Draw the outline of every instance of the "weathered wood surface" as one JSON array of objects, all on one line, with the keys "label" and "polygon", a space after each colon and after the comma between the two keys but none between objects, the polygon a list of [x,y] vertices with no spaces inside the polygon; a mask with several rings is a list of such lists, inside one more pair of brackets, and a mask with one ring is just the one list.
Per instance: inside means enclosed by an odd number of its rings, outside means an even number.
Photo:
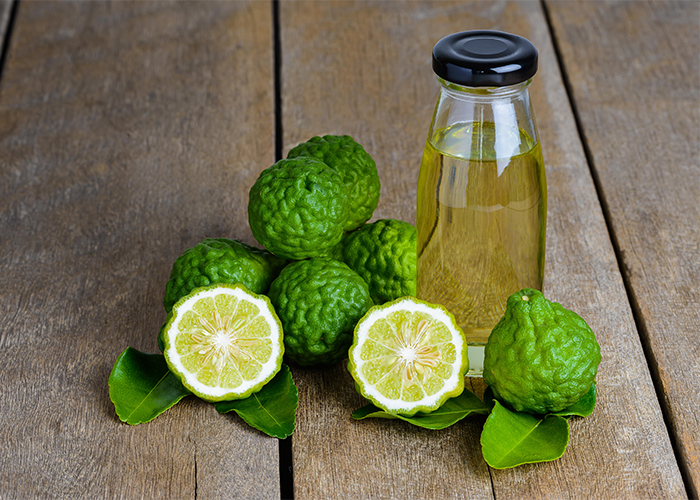
[{"label": "weathered wood surface", "polygon": [[116,356],[127,346],[156,353],[156,335],[166,316],[161,302],[172,263],[181,252],[206,237],[227,236],[254,243],[246,223],[247,190],[262,168],[274,161],[274,96],[271,3],[263,2],[119,2],[21,2],[0,87],[0,405],[0,498],[280,498],[278,441],[254,431],[235,416],[218,414],[212,406],[190,397],[149,424],[132,427],[118,421],[108,396],[107,379]]},{"label": "weathered wood surface", "polygon": [[686,473],[693,497],[700,493],[700,308],[700,118],[700,2],[598,2],[588,3],[548,2],[549,11],[592,162],[609,215],[611,231],[617,243],[623,271],[629,286],[632,303],[638,317],[641,338],[647,346],[649,364],[662,392],[670,426],[677,443],[681,467]]},{"label": "weathered wood surface", "polygon": [[382,197],[374,218],[391,217],[413,222],[419,163],[438,88],[430,67],[431,46],[444,35],[465,29],[492,28],[515,32],[530,38],[540,50],[540,69],[531,90],[540,130],[549,184],[548,244],[545,289],[549,297],[580,313],[596,331],[604,356],[598,375],[599,402],[593,417],[573,421],[571,442],[565,456],[558,461],[502,471],[489,470],[481,457],[479,438],[482,421],[475,418],[443,431],[426,431],[392,421],[353,421],[349,414],[363,403],[343,365],[331,370],[294,370],[301,398],[298,428],[293,440],[295,494],[299,498],[399,498],[410,497],[443,498],[683,498],[685,492],[648,369],[611,242],[557,63],[544,14],[538,2],[360,2],[281,2],[283,152],[309,137],[326,133],[346,133],[354,136],[376,158],[382,182]]},{"label": "weathered wood surface", "polygon": [[[481,456],[479,437],[483,418],[472,418],[444,431],[427,431],[396,421],[352,421],[350,413],[363,404],[343,364],[324,370],[293,369],[300,391],[299,425],[293,439],[295,498],[682,498],[686,494],[650,376],[659,377],[673,430],[681,445],[681,466],[697,485],[698,401],[697,330],[698,232],[698,113],[698,54],[697,3],[547,3],[571,83],[573,96],[633,297],[630,305],[557,62],[540,2],[316,2],[280,2],[283,152],[314,135],[349,132],[377,159],[383,186],[376,217],[414,221],[418,167],[437,92],[429,54],[439,37],[466,28],[497,28],[528,36],[540,50],[540,70],[531,88],[548,174],[549,200],[546,294],[583,315],[596,332],[604,355],[598,376],[599,402],[591,418],[572,420],[570,447],[561,460],[502,471],[488,469]],[[118,421],[107,393],[107,376],[116,357],[127,345],[155,353],[157,332],[165,317],[160,301],[173,259],[205,237],[228,236],[255,244],[246,222],[247,191],[261,170],[275,162],[272,6],[269,2],[24,2],[20,5],[0,86],[0,424],[0,498],[276,498],[280,496],[278,442],[252,430],[234,416],[219,416],[212,407],[190,397],[149,424],[131,427]],[[606,92],[600,92],[600,61],[626,72],[606,75]],[[9,1],[0,0],[0,36],[10,12]],[[636,47],[646,47],[653,59],[636,59]],[[651,376],[639,335],[651,353]],[[471,388],[480,394],[484,383],[475,379]],[[638,333],[631,307],[642,320]]]}]

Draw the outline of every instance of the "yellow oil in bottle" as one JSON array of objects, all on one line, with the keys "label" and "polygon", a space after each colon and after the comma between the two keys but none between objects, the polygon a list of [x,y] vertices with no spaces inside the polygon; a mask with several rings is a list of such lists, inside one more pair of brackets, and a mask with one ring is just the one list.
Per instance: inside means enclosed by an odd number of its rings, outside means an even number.
[{"label": "yellow oil in bottle", "polygon": [[418,185],[417,216],[418,246],[418,271],[417,294],[421,299],[442,304],[450,310],[465,333],[470,347],[470,372],[480,375],[483,361],[483,348],[491,331],[504,312],[508,296],[525,287],[542,289],[544,266],[546,215],[546,180],[540,145],[522,130],[500,127],[492,122],[460,123],[434,132],[427,142],[422,160]]}]

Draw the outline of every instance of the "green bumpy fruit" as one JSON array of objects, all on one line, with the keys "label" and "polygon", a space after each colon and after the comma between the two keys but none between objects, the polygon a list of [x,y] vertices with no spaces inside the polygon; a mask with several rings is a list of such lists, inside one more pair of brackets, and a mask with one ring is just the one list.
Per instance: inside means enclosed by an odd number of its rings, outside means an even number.
[{"label": "green bumpy fruit", "polygon": [[255,239],[272,253],[282,258],[298,260],[325,254],[340,241],[349,213],[348,193],[340,175],[321,161],[310,157],[281,160],[262,172],[250,191],[248,210],[249,223]]},{"label": "green bumpy fruit", "polygon": [[185,251],[174,263],[166,289],[164,300],[164,305],[167,312],[171,311],[174,304],[181,298],[187,295],[195,288],[220,283],[236,284],[241,283],[254,293],[261,294],[266,293],[272,281],[286,264],[285,260],[276,257],[267,251],[249,246],[239,241],[222,238],[204,240],[196,246]]},{"label": "green bumpy fruit", "polygon": [[356,231],[348,234],[342,239],[342,260],[368,283],[372,299],[377,305],[405,296],[416,296],[416,263],[417,259],[416,246],[417,233],[414,226],[406,222],[393,219],[382,219],[370,224],[365,225]]},{"label": "green bumpy fruit", "polygon": [[371,300],[367,284],[345,264],[328,258],[319,257],[292,263],[286,267],[272,283],[268,295],[283,325],[284,334],[285,354],[291,360],[302,366],[331,365],[345,358],[353,339],[353,331],[357,322],[373,304]]},{"label": "green bumpy fruit", "polygon": [[293,158],[305,156],[318,158],[340,174],[349,194],[350,206],[350,215],[344,226],[344,231],[351,231],[359,227],[370,219],[379,201],[381,185],[375,162],[369,154],[349,135],[338,136],[334,135],[328,135],[321,137],[314,137],[294,147],[288,154],[288,158]]},{"label": "green bumpy fruit", "polygon": [[601,358],[600,349],[593,332],[580,316],[555,302],[550,302],[538,290],[524,289],[508,297],[505,314],[494,328],[485,347],[483,376],[484,380],[493,390],[495,395],[516,410],[536,414],[545,414],[563,410],[577,402],[593,385]]}]

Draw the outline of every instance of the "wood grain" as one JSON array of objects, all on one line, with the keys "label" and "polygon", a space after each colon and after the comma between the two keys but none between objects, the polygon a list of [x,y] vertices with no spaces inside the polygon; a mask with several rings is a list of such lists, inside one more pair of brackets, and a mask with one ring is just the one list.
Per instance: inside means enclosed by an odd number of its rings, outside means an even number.
[{"label": "wood grain", "polygon": [[296,498],[410,497],[443,498],[679,498],[686,495],[651,380],[606,226],[560,75],[543,10],[538,2],[283,2],[281,10],[284,151],[316,134],[341,133],[351,134],[376,158],[382,182],[382,196],[374,218],[391,217],[413,222],[419,163],[438,89],[430,65],[431,46],[444,35],[465,29],[492,28],[515,32],[530,38],[540,50],[540,69],[531,88],[541,134],[549,185],[548,243],[545,291],[549,297],[580,313],[596,332],[605,356],[598,375],[599,401],[593,417],[572,421],[572,440],[566,455],[558,461],[502,471],[489,470],[481,457],[479,438],[482,421],[474,418],[444,431],[430,432],[412,428],[408,424],[385,421],[351,421],[350,412],[363,404],[342,364],[331,370],[294,370],[300,389],[300,415],[293,443]]},{"label": "wood grain", "polygon": [[103,2],[21,2],[0,90],[0,379],[0,496],[7,498],[279,498],[278,441],[253,430],[236,417],[219,415],[213,407],[190,397],[151,423],[131,427],[118,421],[107,393],[107,380],[114,360],[126,346],[156,353],[156,335],[166,316],[161,301],[173,261],[181,252],[206,237],[236,237],[254,244],[246,220],[247,190],[261,169],[274,161],[274,100],[271,4],[266,2]]},{"label": "wood grain", "polygon": [[700,228],[700,59],[700,3],[684,2],[549,2],[548,6],[576,107],[619,251],[623,271],[626,278],[653,374],[657,379],[692,497],[700,496],[700,378],[696,375],[700,370],[700,309]]}]

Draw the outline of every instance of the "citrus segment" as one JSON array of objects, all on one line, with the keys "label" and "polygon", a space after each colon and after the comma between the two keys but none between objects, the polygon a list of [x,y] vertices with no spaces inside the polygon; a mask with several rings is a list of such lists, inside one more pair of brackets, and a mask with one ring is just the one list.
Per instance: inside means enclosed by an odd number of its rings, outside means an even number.
[{"label": "citrus segment", "polygon": [[361,393],[379,407],[388,412],[411,416],[419,411],[428,412],[438,409],[447,399],[458,396],[464,389],[464,376],[468,368],[466,340],[462,331],[456,324],[453,316],[443,306],[431,304],[411,297],[404,297],[372,309],[359,321],[355,329],[354,342],[350,348],[348,367]]},{"label": "citrus segment", "polygon": [[176,303],[162,333],[165,359],[170,369],[192,393],[208,401],[221,401],[245,398],[263,387],[280,369],[284,350],[282,340],[282,326],[266,296],[254,294],[242,285],[218,284],[196,289]]}]

